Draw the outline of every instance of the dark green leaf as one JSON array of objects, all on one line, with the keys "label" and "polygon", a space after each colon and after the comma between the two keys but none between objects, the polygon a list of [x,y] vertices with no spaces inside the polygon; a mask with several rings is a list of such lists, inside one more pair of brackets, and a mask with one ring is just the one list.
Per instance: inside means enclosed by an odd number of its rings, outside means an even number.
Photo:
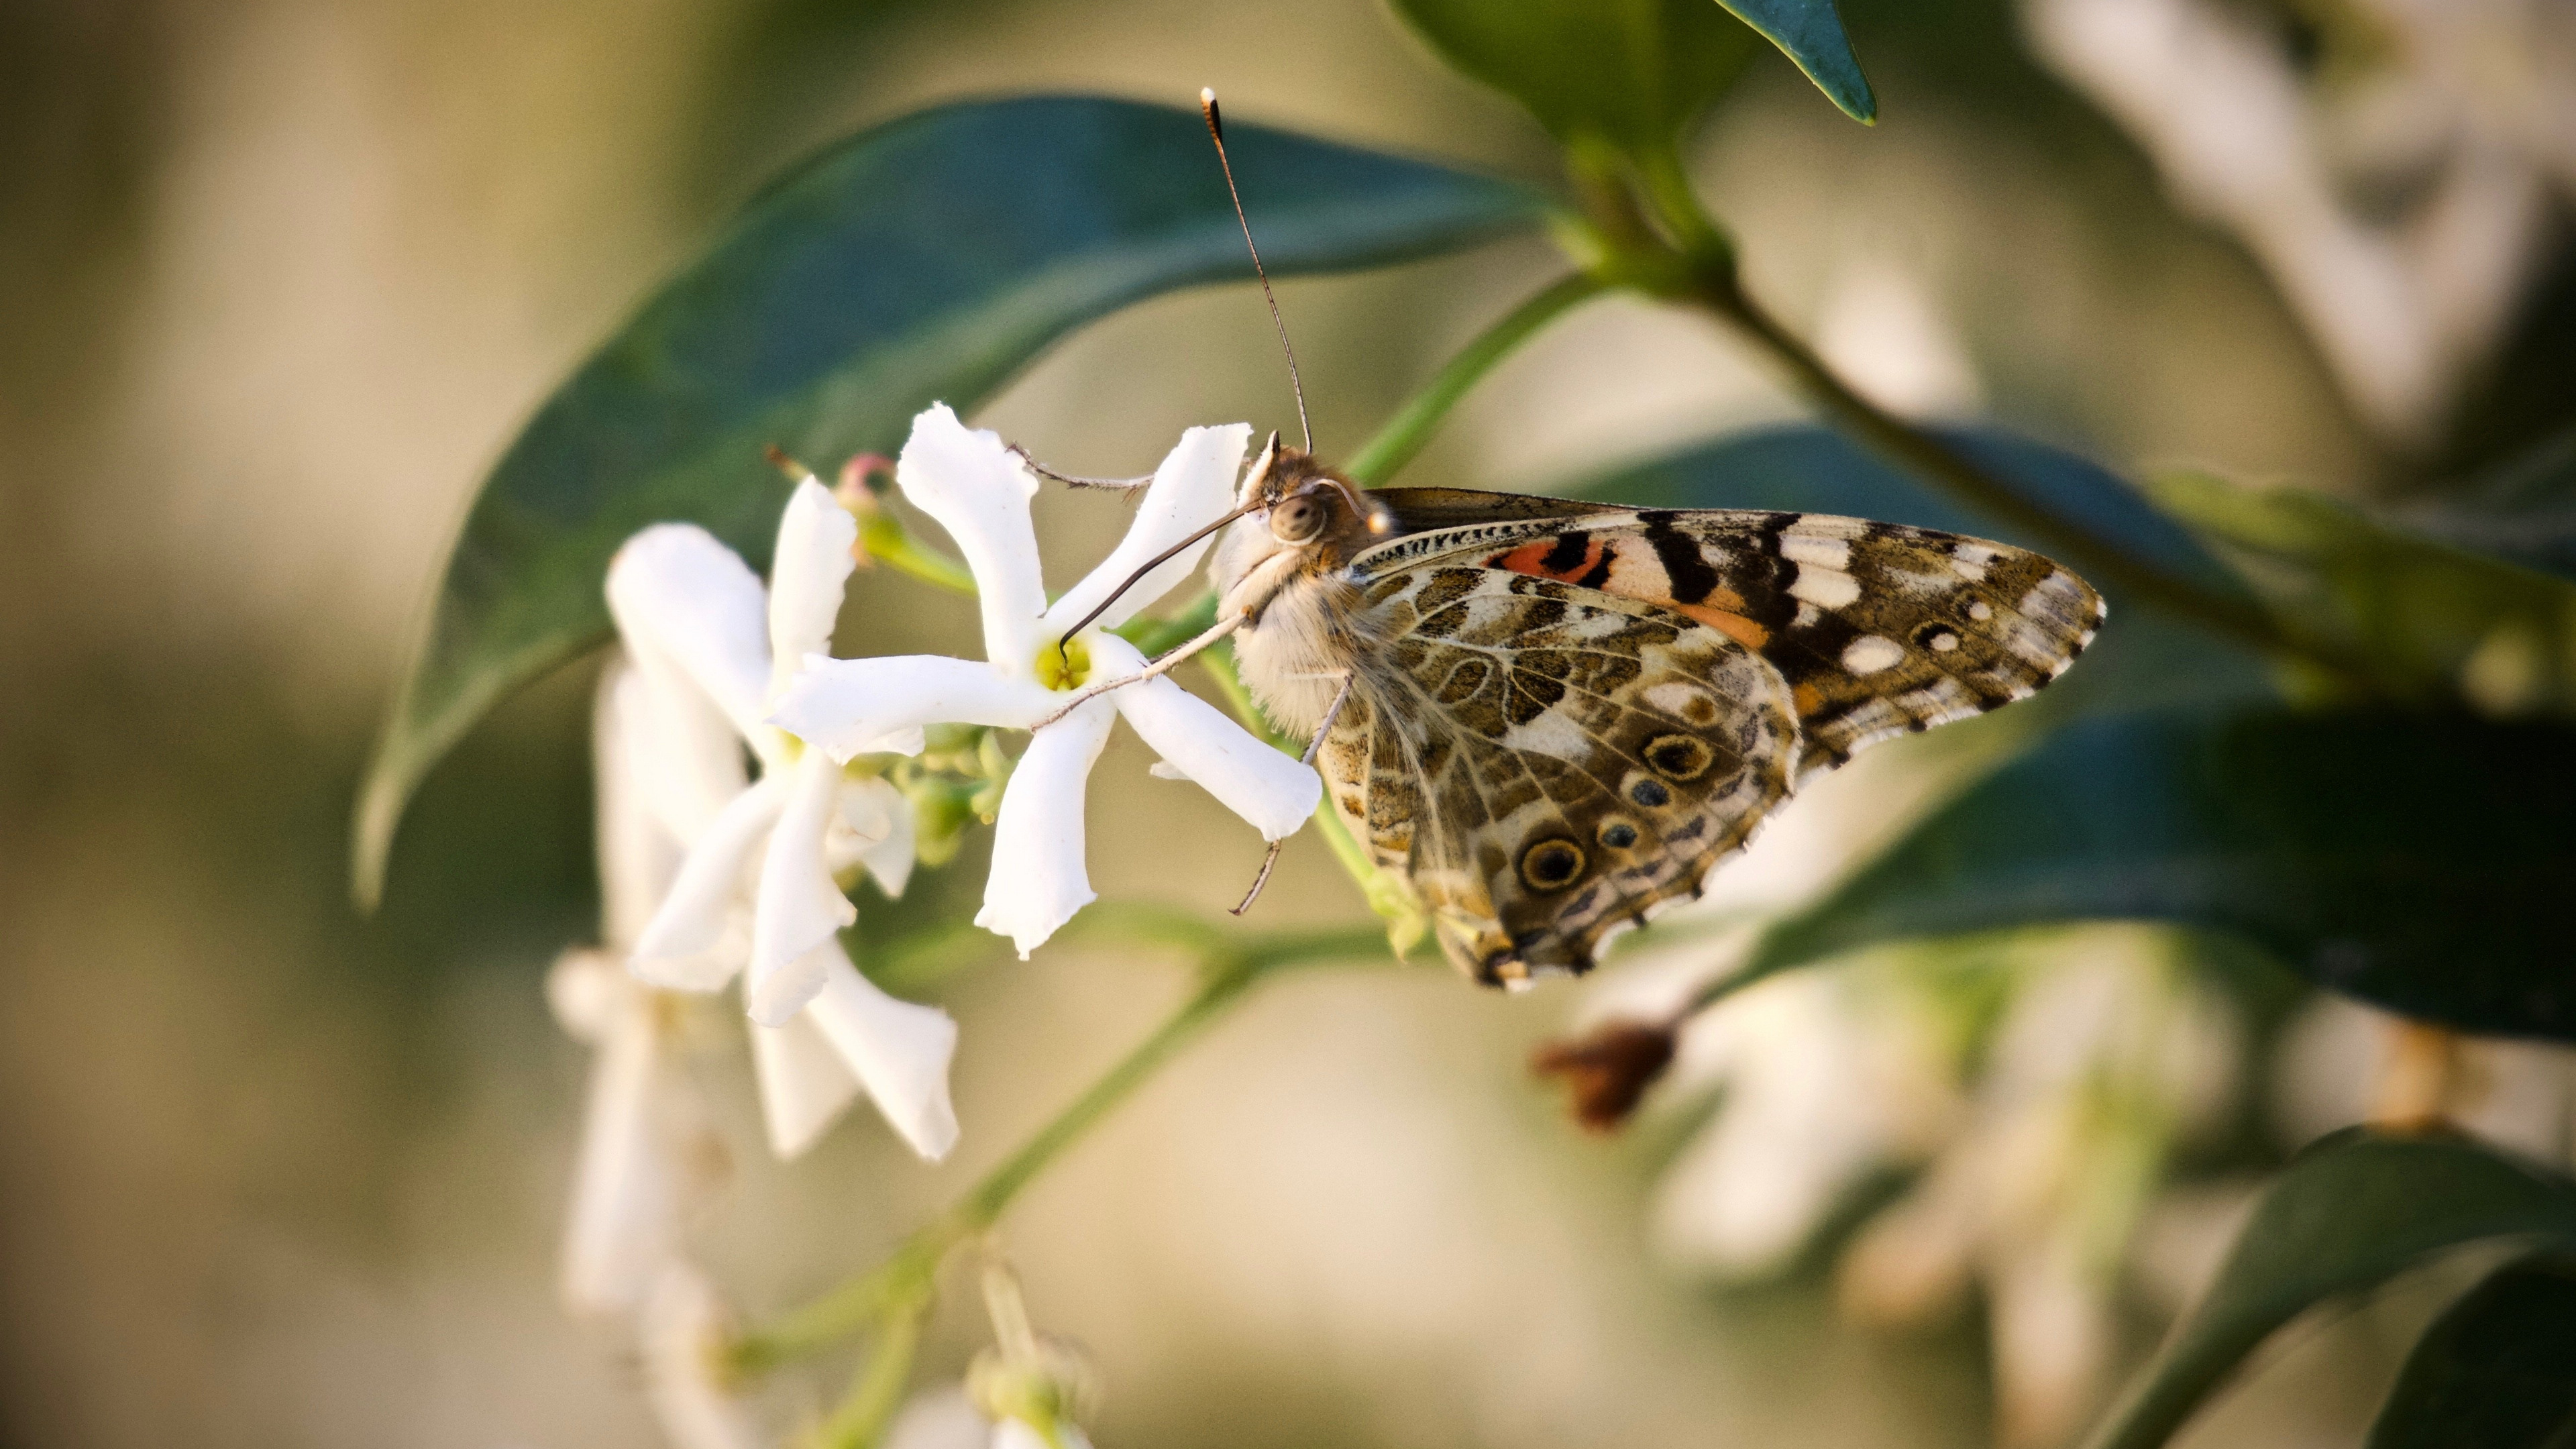
[{"label": "dark green leaf", "polygon": [[2576,1242],[2576,1186],[2461,1139],[2384,1137],[2355,1129],[2321,1140],[2289,1163],[2265,1192],[2214,1281],[2091,1439],[2087,1449],[2151,1449],[2166,1442],[2236,1365],[2275,1330],[2328,1296],[2365,1289],[2443,1249],[2503,1235],[2543,1235],[2560,1242]]},{"label": "dark green leaf", "polygon": [[[970,408],[1068,330],[1130,302],[1180,287],[1252,275],[1200,118],[1193,113],[1106,99],[1051,97],[948,106],[889,122],[824,151],[766,189],[700,260],[666,285],[542,406],[485,481],[444,574],[426,639],[401,692],[359,803],[355,856],[361,897],[373,896],[400,809],[420,777],[501,695],[597,641],[608,627],[600,586],[610,553],[635,529],[660,519],[701,522],[757,564],[766,557],[785,486],[759,455],[772,442],[823,467],[855,452],[898,448],[911,415],[935,399]],[[1545,203],[1528,190],[1433,165],[1242,124],[1228,131],[1248,210],[1274,272],[1368,267],[1455,248],[1540,221]]]},{"label": "dark green leaf", "polygon": [[2520,1258],[2493,1273],[2447,1310],[2416,1343],[2371,1432],[2366,1449],[2563,1449],[2576,1442],[2576,1259],[2555,1251]]},{"label": "dark green leaf", "polygon": [[1845,33],[1833,0],[1719,0],[1727,8],[1775,44],[1843,111],[1866,124],[1875,121],[1875,100]]},{"label": "dark green leaf", "polygon": [[1758,38],[1710,0],[1391,0],[1399,14],[1454,67],[1520,101],[1560,141],[1601,140],[1634,152],[1668,147],[1682,127],[1730,86],[1758,49]]},{"label": "dark green leaf", "polygon": [[[1987,518],[1879,458],[1841,433],[1810,425],[1755,430],[1581,486],[1581,495],[1643,506],[1756,508],[1844,514],[2041,546],[2016,524]],[[1942,436],[2028,497],[2162,571],[2223,593],[2242,593],[2233,576],[2186,531],[2150,506],[2126,481],[2078,455],[1993,428],[1947,428]],[[2044,697],[2058,709],[2271,697],[2270,677],[2262,662],[2197,630],[2175,626],[2112,589],[2110,623],[2076,669]]]},{"label": "dark green leaf", "polygon": [[2447,542],[2323,495],[2292,488],[2248,488],[2200,474],[2161,477],[2149,486],[2157,502],[2227,552],[2292,632],[2365,664],[2381,687],[2397,697],[2425,700],[2462,699],[2490,713],[2576,712],[2576,588],[2566,580]]},{"label": "dark green leaf", "polygon": [[2395,517],[2405,525],[2460,546],[2576,582],[2576,433],[2569,433],[2469,489],[2441,500],[2396,510]]},{"label": "dark green leaf", "polygon": [[2268,712],[2234,717],[2114,716],[2074,724],[1973,786],[1816,904],[1776,924],[1755,954],[1754,970],[1770,970],[1886,940],[2076,919],[2153,919],[2231,932],[2263,946],[2316,982],[2407,1014],[2472,1031],[2576,1040],[2576,972],[2570,972],[2566,885],[2576,874],[2576,735],[2558,727],[2397,713],[2304,716]]}]

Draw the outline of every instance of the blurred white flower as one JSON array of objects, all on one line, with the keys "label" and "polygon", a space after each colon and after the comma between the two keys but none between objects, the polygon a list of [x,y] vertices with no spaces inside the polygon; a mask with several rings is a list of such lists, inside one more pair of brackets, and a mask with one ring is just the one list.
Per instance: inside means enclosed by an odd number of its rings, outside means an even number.
[{"label": "blurred white flower", "polygon": [[2328,52],[2319,64],[2294,57],[2285,25],[2268,32],[2246,7],[2221,0],[2024,0],[2027,24],[2040,57],[2114,116],[2147,150],[2182,204],[2236,233],[2273,277],[2362,413],[2392,435],[2418,437],[2441,420],[2463,379],[2488,356],[2535,273],[2551,228],[2550,189],[2576,195],[2576,12],[2556,0],[2351,0],[2328,13],[2306,6]]},{"label": "blurred white flower", "polygon": [[1924,1012],[1842,970],[1790,973],[1750,988],[1738,999],[1693,1021],[1682,1034],[1673,1072],[1676,1087],[1722,1086],[1725,1105],[1710,1126],[1678,1156],[1659,1187],[1656,1211],[1657,1242],[1672,1258],[1733,1278],[1763,1278],[1788,1266],[1827,1217],[1867,1175],[1927,1153],[1962,1110]]},{"label": "blurred white flower", "polygon": [[[957,1030],[943,1011],[889,997],[856,971],[837,935],[856,915],[836,877],[863,866],[890,895],[903,890],[914,858],[912,809],[898,790],[872,775],[853,779],[836,763],[761,722],[792,661],[826,648],[853,560],[856,522],[811,478],[797,487],[781,519],[770,590],[724,545],[692,525],[658,525],[631,538],[611,564],[606,592],[640,686],[620,715],[618,750],[631,767],[615,788],[632,793],[641,830],[658,829],[665,853],[637,866],[659,882],[650,913],[631,939],[630,969],[649,985],[712,992],[741,972],[773,1150],[790,1157],[810,1146],[862,1086],[900,1136],[924,1157],[943,1157],[958,1135],[946,1079]],[[760,779],[746,782],[743,744],[761,763]]]},{"label": "blurred white flower", "polygon": [[2285,1029],[2270,1095],[2274,1120],[2292,1147],[2354,1123],[2431,1115],[2508,1149],[2551,1163],[2576,1166],[2576,1050],[2546,1043],[2457,1036],[2426,1028],[2346,998],[2320,992]]},{"label": "blurred white flower", "polygon": [[[1206,542],[1180,550],[1109,604],[1092,623],[1067,638],[1067,630],[1103,603],[1139,567],[1228,512],[1250,431],[1245,425],[1189,429],[1153,478],[1128,533],[1104,561],[1049,606],[1028,502],[1038,481],[995,433],[967,430],[944,404],[917,416],[896,475],[906,498],[946,529],[964,556],[978,586],[986,654],[981,662],[939,656],[808,660],[768,719],[841,761],[869,751],[919,752],[925,724],[949,722],[1027,729],[1061,710],[1073,690],[1141,672],[1146,662],[1133,646],[1109,632],[1191,574]],[[1275,842],[1299,828],[1320,800],[1320,777],[1166,679],[1156,678],[1094,697],[1033,736],[1002,794],[984,903],[976,924],[1012,938],[1023,959],[1092,899],[1084,857],[1083,797],[1088,773],[1120,714],[1176,774],[1200,785]]]},{"label": "blurred white flower", "polygon": [[605,951],[581,950],[564,953],[548,975],[547,992],[559,1020],[571,1035],[595,1049],[560,1264],[560,1290],[567,1308],[578,1314],[622,1313],[638,1308],[660,1270],[680,1248],[682,1163],[689,1157],[671,1138],[690,1114],[676,1098],[686,1087],[669,1069],[668,1021],[658,1009],[658,993],[635,982]]},{"label": "blurred white flower", "polygon": [[[1788,1267],[1869,1177],[1912,1164],[1922,1168],[1910,1190],[1862,1224],[1837,1262],[1838,1297],[1853,1319],[1887,1325],[1947,1312],[1981,1279],[1990,1311],[2001,1444],[2038,1447],[2063,1441],[2094,1406],[2116,1343],[2115,1294],[2131,1233],[2159,1180],[2169,1144],[2213,1117],[2235,1077],[2235,1029],[2226,1007],[2178,972],[2156,934],[2137,928],[2098,928],[1995,950],[2007,956],[1978,966],[1984,987],[1946,989],[1923,954],[1791,974],[1756,986],[1693,1021],[1683,1034],[1675,1076],[1723,1088],[1715,1120],[1679,1157],[1658,1193],[1658,1235],[1668,1253],[1729,1278],[1756,1279]],[[1991,1031],[1979,1029],[1980,993],[2000,983],[2010,995]]]},{"label": "blurred white flower", "polygon": [[1909,418],[1955,418],[1975,415],[1983,404],[1983,389],[1976,369],[1954,327],[1915,270],[1885,256],[1863,255],[1840,267],[1828,281],[1815,323],[1815,347],[1855,389],[1881,406]]},{"label": "blurred white flower", "polygon": [[717,1359],[729,1321],[713,1285],[693,1266],[675,1261],[658,1279],[642,1320],[642,1346],[647,1398],[666,1435],[678,1449],[759,1449],[767,1443],[746,1404],[721,1381]]},{"label": "blurred white flower", "polygon": [[[918,1394],[908,1402],[889,1427],[883,1441],[884,1449],[1050,1449],[1049,1430],[1009,1415],[995,1422],[977,1408],[965,1386],[954,1383]],[[1090,1449],[1090,1441],[1079,1427],[1058,1417],[1052,1424],[1052,1449]]]}]

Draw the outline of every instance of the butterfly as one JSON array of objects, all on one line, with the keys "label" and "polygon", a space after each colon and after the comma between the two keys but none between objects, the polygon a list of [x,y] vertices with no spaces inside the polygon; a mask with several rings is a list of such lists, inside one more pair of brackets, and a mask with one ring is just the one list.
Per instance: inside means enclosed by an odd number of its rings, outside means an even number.
[{"label": "butterfly", "polygon": [[1738,849],[1797,788],[1875,742],[1979,714],[2030,695],[2068,669],[2105,618],[2099,592],[2051,559],[2010,545],[1918,528],[1813,513],[1654,509],[1453,488],[1364,489],[1273,435],[1247,476],[1209,569],[1245,685],[1274,724],[1305,738],[1337,811],[1380,868],[1400,874],[1423,901],[1445,954],[1477,980],[1498,986],[1591,967],[1610,936],[1702,888],[1711,867]]}]

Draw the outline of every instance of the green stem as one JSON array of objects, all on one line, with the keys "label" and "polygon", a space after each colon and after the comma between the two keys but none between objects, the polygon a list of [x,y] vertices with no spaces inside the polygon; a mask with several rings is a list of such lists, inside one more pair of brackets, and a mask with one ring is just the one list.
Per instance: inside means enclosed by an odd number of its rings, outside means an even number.
[{"label": "green stem", "polygon": [[1522,302],[1452,357],[1346,465],[1347,476],[1366,487],[1380,486],[1418,454],[1459,399],[1498,363],[1542,327],[1565,312],[1609,289],[1609,283],[1586,272],[1564,277]]},{"label": "green stem", "polygon": [[885,1262],[785,1315],[767,1327],[744,1332],[726,1347],[728,1374],[738,1379],[756,1376],[895,1319],[928,1301],[939,1264],[951,1249],[986,1232],[1029,1183],[1260,979],[1279,968],[1373,955],[1382,945],[1377,931],[1288,933],[1238,943],[1207,958],[1197,988],[1178,1009],[948,1209],[918,1230]]},{"label": "green stem", "polygon": [[1615,246],[1606,267],[1629,284],[1714,314],[1771,355],[1796,388],[1867,445],[1991,517],[2026,529],[2085,573],[2265,653],[2303,657],[2349,679],[2369,679],[2368,661],[2291,632],[2259,605],[2158,568],[2026,496],[1946,440],[1894,416],[1857,391],[1743,289],[1731,244],[1699,203],[1676,154],[1641,157],[1638,182],[1657,219],[1673,236],[1679,255],[1640,257]]},{"label": "green stem", "polygon": [[811,1449],[873,1449],[901,1406],[931,1302],[924,1295],[890,1310],[862,1367],[841,1404],[807,1439]]},{"label": "green stem", "polygon": [[914,578],[970,598],[978,593],[972,574],[962,563],[919,542],[897,518],[881,510],[860,520],[859,541],[866,554]]}]

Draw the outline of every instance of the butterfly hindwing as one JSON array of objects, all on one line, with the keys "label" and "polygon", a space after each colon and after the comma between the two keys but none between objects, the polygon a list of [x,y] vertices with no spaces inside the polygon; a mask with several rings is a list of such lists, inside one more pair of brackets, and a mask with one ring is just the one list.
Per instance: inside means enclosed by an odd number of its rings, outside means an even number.
[{"label": "butterfly hindwing", "polygon": [[1365,587],[1355,622],[1360,640],[1352,701],[1327,737],[1318,761],[1339,808],[1382,865],[1405,871],[1431,912],[1446,951],[1482,980],[1521,979],[1534,969],[1584,970],[1604,936],[1672,898],[1694,892],[1711,862],[1738,846],[1788,788],[1797,729],[1780,676],[1728,635],[1671,611],[1501,569],[1434,566],[1398,570]]},{"label": "butterfly hindwing", "polygon": [[1360,592],[1353,708],[1329,735],[1321,762],[1341,809],[1386,866],[1406,870],[1434,912],[1450,955],[1485,980],[1588,967],[1604,936],[1665,900],[1694,891],[1714,860],[1739,846],[1790,788],[1877,740],[1976,714],[2029,694],[2064,670],[2100,624],[2100,597],[2074,575],[2030,551],[1945,533],[1825,515],[1723,510],[1639,510],[1457,490],[1391,490],[1372,495],[1392,505],[1403,535],[1354,557],[1349,575]]}]

